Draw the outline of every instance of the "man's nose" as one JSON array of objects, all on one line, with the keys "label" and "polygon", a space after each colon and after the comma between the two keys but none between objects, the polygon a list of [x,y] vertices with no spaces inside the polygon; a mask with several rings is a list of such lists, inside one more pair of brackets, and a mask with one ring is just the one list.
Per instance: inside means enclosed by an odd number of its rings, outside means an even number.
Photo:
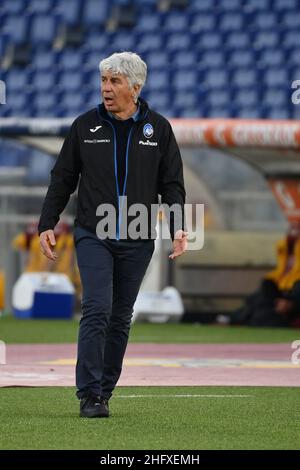
[{"label": "man's nose", "polygon": [[102,89],[103,93],[105,91],[111,91],[112,87],[111,88],[111,83],[109,81],[105,81],[107,82],[102,83]]}]

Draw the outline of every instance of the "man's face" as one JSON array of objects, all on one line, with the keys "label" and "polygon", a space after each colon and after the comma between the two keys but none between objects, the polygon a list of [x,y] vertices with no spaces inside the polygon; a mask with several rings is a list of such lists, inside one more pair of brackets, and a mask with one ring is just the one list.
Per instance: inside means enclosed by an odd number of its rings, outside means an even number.
[{"label": "man's face", "polygon": [[101,92],[103,100],[104,105],[107,111],[114,113],[126,112],[127,109],[132,107],[134,90],[130,87],[127,78],[123,75],[106,71],[102,73],[101,80]]}]

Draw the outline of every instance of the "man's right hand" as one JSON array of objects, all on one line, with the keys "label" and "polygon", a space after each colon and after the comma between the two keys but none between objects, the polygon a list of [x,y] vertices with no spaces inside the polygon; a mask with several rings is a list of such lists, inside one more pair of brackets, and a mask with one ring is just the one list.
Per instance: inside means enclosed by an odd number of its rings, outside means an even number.
[{"label": "man's right hand", "polygon": [[40,247],[42,252],[45,256],[51,260],[55,261],[57,258],[57,254],[51,249],[56,245],[55,234],[54,236],[54,231],[50,229],[45,231],[40,234]]}]

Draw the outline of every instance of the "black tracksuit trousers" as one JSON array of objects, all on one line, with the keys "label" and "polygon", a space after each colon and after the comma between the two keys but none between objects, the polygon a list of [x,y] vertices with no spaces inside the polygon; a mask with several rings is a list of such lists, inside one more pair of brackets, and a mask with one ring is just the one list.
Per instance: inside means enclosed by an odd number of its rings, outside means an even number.
[{"label": "black tracksuit trousers", "polygon": [[134,303],[154,250],[154,240],[132,241],[99,240],[93,233],[77,225],[74,232],[74,238],[83,291],[82,300],[82,317],[80,322],[78,344],[78,353],[76,369],[76,377],[77,397],[81,398],[89,393],[106,398],[110,398],[121,373],[123,360],[127,345]]}]

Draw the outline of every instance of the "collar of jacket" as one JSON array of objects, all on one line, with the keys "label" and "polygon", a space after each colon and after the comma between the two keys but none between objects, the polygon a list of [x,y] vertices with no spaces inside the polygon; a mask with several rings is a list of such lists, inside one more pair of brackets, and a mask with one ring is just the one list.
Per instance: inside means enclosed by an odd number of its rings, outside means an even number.
[{"label": "collar of jacket", "polygon": [[[138,100],[140,111],[136,121],[137,122],[141,121],[145,119],[149,111],[149,108],[147,103],[143,98],[139,97]],[[107,120],[108,118],[108,114],[103,103],[101,103],[98,107],[98,112],[100,117],[103,119]]]}]

